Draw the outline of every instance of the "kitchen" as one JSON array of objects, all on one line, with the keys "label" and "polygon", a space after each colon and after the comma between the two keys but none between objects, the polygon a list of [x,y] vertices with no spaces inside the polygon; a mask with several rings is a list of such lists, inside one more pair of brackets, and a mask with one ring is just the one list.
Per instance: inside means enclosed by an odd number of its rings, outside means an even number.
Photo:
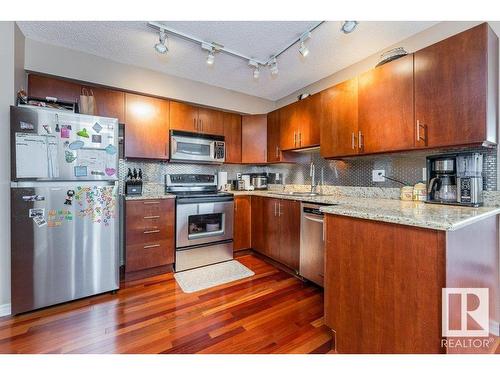
[{"label": "kitchen", "polygon": [[[12,25],[13,40],[20,39],[22,62],[13,86],[17,101],[8,105],[9,184],[11,297],[0,319],[0,353],[253,353],[406,354],[499,353],[499,291],[498,94],[498,22],[460,22],[290,21],[289,47],[268,62],[250,60],[245,68],[246,81],[261,82],[265,73],[273,83],[287,74],[285,63],[322,54],[314,39],[364,37],[378,30],[385,44],[342,68],[279,95],[272,105],[260,97],[216,87],[201,100],[194,88],[191,96],[152,84],[148,91],[139,78],[156,80],[162,73],[128,66],[87,51],[49,40],[60,34],[99,35],[98,22],[20,22]],[[202,55],[201,67],[224,66],[239,53],[194,33],[204,21],[169,22],[165,21],[107,25],[148,36],[146,49],[156,58],[175,56],[175,47],[187,45]],[[486,291],[487,321],[477,321],[475,335],[453,335],[461,316],[455,300],[445,304],[446,292],[459,287]],[[466,347],[464,337],[485,337],[485,345]],[[50,60],[75,59],[74,66],[56,67]],[[116,72],[105,77],[97,67]],[[454,322],[446,329],[444,315]]]}]

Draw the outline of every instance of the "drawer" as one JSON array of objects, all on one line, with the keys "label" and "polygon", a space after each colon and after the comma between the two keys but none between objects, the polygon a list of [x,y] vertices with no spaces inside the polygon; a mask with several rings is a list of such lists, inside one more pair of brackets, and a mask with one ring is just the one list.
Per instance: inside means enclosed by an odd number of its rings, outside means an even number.
[{"label": "drawer", "polygon": [[127,245],[133,245],[153,242],[157,242],[168,239],[170,232],[167,231],[168,227],[164,225],[160,227],[140,228],[131,228],[127,227],[126,236],[126,241]]},{"label": "drawer", "polygon": [[162,199],[158,200],[148,200],[126,201],[126,215],[132,219],[137,221],[144,220],[149,220],[149,221],[162,219],[167,217],[172,212],[173,212],[175,201],[170,199]]},{"label": "drawer", "polygon": [[173,242],[166,240],[160,240],[162,241],[151,242],[131,245],[127,243],[126,250],[126,271],[129,272],[171,264],[174,262],[174,255]]}]

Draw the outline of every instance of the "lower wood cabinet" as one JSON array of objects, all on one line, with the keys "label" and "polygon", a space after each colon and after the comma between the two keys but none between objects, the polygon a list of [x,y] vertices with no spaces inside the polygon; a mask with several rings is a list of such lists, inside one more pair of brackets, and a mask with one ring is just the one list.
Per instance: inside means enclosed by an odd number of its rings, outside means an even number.
[{"label": "lower wood cabinet", "polygon": [[234,242],[233,247],[234,251],[249,249],[251,248],[251,227],[252,223],[251,216],[251,196],[236,196],[234,202],[234,217],[233,234]]},{"label": "lower wood cabinet", "polygon": [[132,200],[126,201],[125,210],[125,275],[156,268],[162,272],[162,266],[166,266],[174,263],[175,240],[175,199],[162,199],[154,200],[146,199],[144,200]]},{"label": "lower wood cabinet", "polygon": [[297,272],[299,268],[300,256],[300,202],[289,200],[252,196],[252,248],[256,251],[261,253],[291,268]]}]

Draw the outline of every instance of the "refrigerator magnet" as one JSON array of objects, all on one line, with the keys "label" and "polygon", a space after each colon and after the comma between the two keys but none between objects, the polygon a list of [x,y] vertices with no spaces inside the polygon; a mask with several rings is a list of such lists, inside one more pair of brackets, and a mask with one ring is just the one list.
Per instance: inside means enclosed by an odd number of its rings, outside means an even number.
[{"label": "refrigerator magnet", "polygon": [[109,144],[109,145],[105,147],[106,154],[107,153],[109,154],[112,155],[116,154],[117,150],[116,147],[111,144]]},{"label": "refrigerator magnet", "polygon": [[93,125],[92,129],[93,127],[93,129],[96,133],[100,133],[101,129],[102,131],[102,126],[97,122]]},{"label": "refrigerator magnet", "polygon": [[68,147],[71,150],[76,150],[80,149],[84,146],[84,142],[79,140],[76,141],[72,142],[71,142]]},{"label": "refrigerator magnet", "polygon": [[89,138],[89,135],[86,128],[82,128],[84,129],[79,130],[77,133],[78,136],[86,138]]},{"label": "refrigerator magnet", "polygon": [[106,175],[111,176],[112,176],[116,173],[116,169],[114,168],[112,168],[106,167],[105,170]]},{"label": "refrigerator magnet", "polygon": [[35,128],[33,124],[26,122],[20,121],[19,125],[21,130],[34,130]]},{"label": "refrigerator magnet", "polygon": [[38,227],[42,227],[46,225],[47,225],[47,223],[45,219],[41,216],[36,216],[32,218],[34,222]]},{"label": "refrigerator magnet", "polygon": [[36,216],[40,216],[43,218],[45,215],[45,209],[43,208],[32,208],[34,209],[29,209],[29,216],[30,218],[34,218]]},{"label": "refrigerator magnet", "polygon": [[77,157],[76,156],[73,152],[69,151],[65,151],[65,160],[67,163],[71,163],[75,161]]},{"label": "refrigerator magnet", "polygon": [[64,203],[66,205],[72,205],[72,201],[75,194],[75,191],[73,190],[68,190],[67,192],[67,196]]},{"label": "refrigerator magnet", "polygon": [[93,134],[91,139],[92,143],[96,143],[100,144],[102,141],[102,136],[99,134]]},{"label": "refrigerator magnet", "polygon": [[62,125],[61,128],[60,134],[61,138],[70,138],[71,129],[70,127],[66,125]]},{"label": "refrigerator magnet", "polygon": [[87,172],[87,166],[75,166],[74,169],[74,173],[75,177],[84,177],[88,175]]}]

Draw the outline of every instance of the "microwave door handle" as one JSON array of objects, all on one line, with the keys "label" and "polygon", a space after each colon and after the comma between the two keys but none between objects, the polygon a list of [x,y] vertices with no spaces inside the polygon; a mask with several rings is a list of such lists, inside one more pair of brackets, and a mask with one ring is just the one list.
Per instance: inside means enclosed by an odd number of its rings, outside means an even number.
[{"label": "microwave door handle", "polygon": [[212,155],[214,160],[216,159],[216,154],[215,141],[211,141],[213,142],[210,142],[211,154]]},{"label": "microwave door handle", "polygon": [[172,148],[172,155],[175,155],[177,152],[177,142],[175,138],[173,137],[171,138]]}]

